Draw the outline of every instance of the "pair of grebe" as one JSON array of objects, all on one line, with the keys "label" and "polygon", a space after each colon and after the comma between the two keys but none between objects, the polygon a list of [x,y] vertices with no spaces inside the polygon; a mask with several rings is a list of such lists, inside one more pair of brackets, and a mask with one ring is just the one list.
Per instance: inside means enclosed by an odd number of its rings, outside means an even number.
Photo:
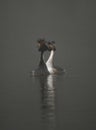
[{"label": "pair of grebe", "polygon": [[[64,73],[64,70],[62,68],[54,66],[54,60],[53,62],[54,58],[54,55],[56,50],[55,43],[54,41],[48,42],[45,41],[45,39],[40,39],[36,42],[38,42],[38,52],[39,50],[41,54],[40,55],[40,59],[38,67],[36,70],[32,71],[32,75],[35,75],[33,76],[37,75],[41,75],[54,74],[60,74]],[[50,54],[48,59],[46,63],[44,60],[44,52],[46,51],[50,51]]]}]

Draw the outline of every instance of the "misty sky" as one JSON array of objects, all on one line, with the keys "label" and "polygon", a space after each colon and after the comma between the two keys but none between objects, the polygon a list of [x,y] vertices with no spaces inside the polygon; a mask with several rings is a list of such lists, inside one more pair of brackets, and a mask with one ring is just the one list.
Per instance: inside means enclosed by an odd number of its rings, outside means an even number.
[{"label": "misty sky", "polygon": [[[31,64],[35,66],[38,62],[39,54],[37,51],[36,45],[36,41],[39,37],[43,37],[47,39],[48,40],[55,40],[56,42],[57,51],[56,52],[56,56],[55,60],[62,65],[70,64],[73,62],[74,64],[78,62],[90,62],[94,63],[95,61],[95,44],[96,40],[95,36],[96,32],[96,10],[95,1],[85,0],[78,1],[76,0],[70,1],[72,0],[55,0],[50,1],[46,0],[29,0],[25,1],[17,0],[9,0],[7,1],[0,1],[1,31],[1,37],[0,48],[1,58],[3,65],[6,69],[6,64],[10,66],[11,64],[15,67],[15,63],[20,62],[24,65],[24,64],[29,65],[29,66],[31,70]],[[62,60],[59,59],[63,56]],[[20,65],[18,63],[17,67]],[[28,61],[26,64],[26,60]],[[34,59],[34,64],[33,62]]]}]

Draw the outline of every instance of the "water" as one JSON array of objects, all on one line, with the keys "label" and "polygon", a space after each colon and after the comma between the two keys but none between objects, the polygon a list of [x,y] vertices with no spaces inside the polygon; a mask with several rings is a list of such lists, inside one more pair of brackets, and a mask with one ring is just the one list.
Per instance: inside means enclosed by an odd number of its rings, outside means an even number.
[{"label": "water", "polygon": [[[96,128],[96,122],[95,124],[96,118],[96,101],[95,103],[96,96],[95,92],[96,88],[95,89],[96,84],[95,83],[94,68],[89,68],[85,66],[84,70],[82,69],[78,70],[73,68],[74,69],[69,69],[69,73],[68,70],[64,75],[54,76],[51,75],[47,76],[35,77],[31,77],[29,72],[27,71],[23,72],[23,71],[18,72],[20,71],[8,72],[12,74],[11,75],[7,74],[3,75],[3,80],[1,80],[2,85],[1,85],[0,89],[1,103],[1,108],[0,106],[1,112],[0,111],[1,126],[2,130],[6,130],[8,129],[12,130],[14,129],[18,130],[25,129],[23,130],[30,129],[28,130],[34,129],[39,130],[56,130],[61,129],[59,130],[65,129],[69,130],[70,129],[77,129],[79,130],[88,129],[88,130]],[[80,65],[77,67],[81,67]]]},{"label": "water", "polygon": [[[4,2],[2,1],[0,5],[1,26],[0,53],[0,94],[0,130],[65,130],[95,130],[96,128],[96,44],[96,35],[95,37],[96,29],[96,14],[95,1],[80,1],[78,2],[74,0],[72,2],[59,0],[61,2],[56,2],[52,1],[51,3],[47,1],[46,2],[42,0],[41,3],[34,1],[24,1],[18,0],[13,2],[12,0]],[[34,77],[30,76],[30,72],[36,68],[38,64],[40,55],[36,47],[36,40],[40,37],[44,37],[48,40],[56,40],[56,54],[54,59],[55,65],[58,65],[63,68],[66,69],[66,73],[64,75],[60,75],[54,76],[50,75],[45,77]],[[47,59],[49,52],[45,52],[45,59]]]}]

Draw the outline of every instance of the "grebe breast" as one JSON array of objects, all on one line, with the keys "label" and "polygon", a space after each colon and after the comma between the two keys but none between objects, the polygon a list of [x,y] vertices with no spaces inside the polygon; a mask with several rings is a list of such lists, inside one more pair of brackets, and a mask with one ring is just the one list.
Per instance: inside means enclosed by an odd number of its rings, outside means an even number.
[{"label": "grebe breast", "polygon": [[49,73],[52,74],[62,74],[66,71],[65,70],[57,66],[52,67],[48,67],[47,65]]},{"label": "grebe breast", "polygon": [[54,56],[56,49],[55,44],[54,46],[54,42],[49,42],[48,45],[50,53],[50,55],[46,63],[47,68],[50,74],[60,74],[64,73],[64,70],[61,68],[57,66],[54,66]]}]

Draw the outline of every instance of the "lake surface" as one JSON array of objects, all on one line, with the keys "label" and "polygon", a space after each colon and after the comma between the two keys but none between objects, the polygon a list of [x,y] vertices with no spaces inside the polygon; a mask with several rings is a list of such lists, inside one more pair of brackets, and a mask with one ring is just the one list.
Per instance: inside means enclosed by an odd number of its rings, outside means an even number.
[{"label": "lake surface", "polygon": [[31,77],[29,71],[28,73],[29,68],[25,69],[25,71],[21,69],[15,70],[13,70],[10,66],[10,69],[6,69],[6,72],[2,70],[2,77],[0,90],[1,102],[1,107],[0,105],[1,113],[0,111],[1,126],[2,130],[8,130],[6,129],[15,130],[22,130],[20,129],[27,130],[25,129],[32,130],[30,129],[39,130],[56,130],[60,129],[61,130],[65,129],[68,130],[72,129],[77,130],[83,130],[88,129],[88,130],[96,128],[96,122],[95,124],[96,118],[96,89],[95,68],[95,64],[87,65],[89,64],[75,64],[72,68],[68,68],[66,69],[66,73],[63,75],[54,76],[50,75],[46,77],[40,76],[42,77]]},{"label": "lake surface", "polygon": [[[96,12],[95,1],[80,1],[78,2],[74,0],[69,2],[60,0],[60,2],[46,2],[43,0],[41,2],[28,0],[27,2],[19,0],[15,1],[14,2],[11,0],[7,2],[2,1],[0,5],[1,26],[0,53],[0,69],[1,67],[0,76],[0,130],[96,130],[96,16]],[[40,53],[37,51],[36,44],[36,40],[40,37],[44,37],[48,40],[56,40],[56,52],[54,60],[54,64],[66,69],[66,73],[63,75],[52,76],[52,75],[47,76],[33,77],[29,73],[38,66]],[[45,52],[45,59],[47,60],[49,52]]]}]

